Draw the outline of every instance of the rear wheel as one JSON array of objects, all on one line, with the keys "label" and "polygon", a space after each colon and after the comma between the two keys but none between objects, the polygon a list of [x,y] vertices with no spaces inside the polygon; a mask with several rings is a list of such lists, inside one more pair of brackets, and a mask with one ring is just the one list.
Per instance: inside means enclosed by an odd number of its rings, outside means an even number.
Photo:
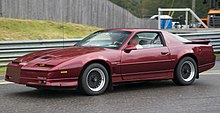
[{"label": "rear wheel", "polygon": [[175,70],[173,82],[178,85],[188,85],[192,84],[195,80],[196,77],[198,73],[197,69],[197,65],[194,59],[190,57],[185,57],[181,59],[178,64]]},{"label": "rear wheel", "polygon": [[96,95],[101,94],[107,89],[109,81],[109,78],[108,73],[106,69],[103,65],[96,63],[89,65],[84,71],[79,80],[79,87],[81,91],[82,92],[88,95]]}]

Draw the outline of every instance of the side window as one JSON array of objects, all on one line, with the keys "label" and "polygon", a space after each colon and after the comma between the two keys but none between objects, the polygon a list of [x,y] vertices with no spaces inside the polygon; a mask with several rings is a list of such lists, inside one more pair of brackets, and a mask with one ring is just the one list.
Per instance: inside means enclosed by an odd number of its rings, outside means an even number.
[{"label": "side window", "polygon": [[161,37],[160,33],[154,32],[143,32],[135,34],[139,37],[139,45],[140,45],[144,48],[149,48],[158,47],[162,47],[163,45],[162,37]]}]

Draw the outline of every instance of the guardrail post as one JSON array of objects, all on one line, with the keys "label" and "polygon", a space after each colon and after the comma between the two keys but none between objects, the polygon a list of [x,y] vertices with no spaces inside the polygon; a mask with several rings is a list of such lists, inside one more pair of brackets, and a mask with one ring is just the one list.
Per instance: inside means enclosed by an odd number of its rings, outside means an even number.
[{"label": "guardrail post", "polygon": [[185,21],[185,25],[187,29],[188,27],[188,11],[186,11],[186,15],[184,16],[186,16]]}]

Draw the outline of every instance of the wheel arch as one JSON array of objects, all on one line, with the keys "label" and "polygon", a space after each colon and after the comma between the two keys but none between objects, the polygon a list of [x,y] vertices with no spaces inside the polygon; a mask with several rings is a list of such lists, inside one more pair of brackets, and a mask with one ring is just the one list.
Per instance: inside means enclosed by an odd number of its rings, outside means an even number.
[{"label": "wheel arch", "polygon": [[179,58],[179,59],[176,65],[177,65],[182,58],[186,57],[190,57],[194,59],[198,67],[198,58],[192,53],[188,53],[183,55]]},{"label": "wheel arch", "polygon": [[108,73],[109,79],[108,89],[111,89],[112,85],[112,75],[111,77],[112,73],[112,70],[110,64],[103,60],[98,59],[96,60],[92,60],[84,64],[84,65],[81,71],[80,70],[80,75],[79,76],[80,78],[86,68],[90,65],[94,63],[98,63],[102,65],[106,68]]},{"label": "wheel arch", "polygon": [[[178,60],[176,64],[174,69],[176,70],[178,63],[179,65],[180,60],[184,58],[185,57],[189,57],[193,59],[194,59],[195,63],[196,61],[197,67],[197,71],[199,71],[198,64],[198,58],[192,53],[188,53],[183,55],[179,58],[178,59]],[[199,78],[199,72],[196,77],[197,78]],[[175,72],[175,71],[174,70],[174,72]]]}]

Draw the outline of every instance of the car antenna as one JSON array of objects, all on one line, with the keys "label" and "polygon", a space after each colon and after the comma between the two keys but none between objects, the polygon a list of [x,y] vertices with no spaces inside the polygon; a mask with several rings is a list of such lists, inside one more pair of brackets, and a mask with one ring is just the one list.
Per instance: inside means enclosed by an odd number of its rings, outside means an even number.
[{"label": "car antenna", "polygon": [[64,22],[62,22],[63,24],[62,29],[63,27],[63,49],[64,47],[64,39],[65,33],[64,35],[65,31]]}]

